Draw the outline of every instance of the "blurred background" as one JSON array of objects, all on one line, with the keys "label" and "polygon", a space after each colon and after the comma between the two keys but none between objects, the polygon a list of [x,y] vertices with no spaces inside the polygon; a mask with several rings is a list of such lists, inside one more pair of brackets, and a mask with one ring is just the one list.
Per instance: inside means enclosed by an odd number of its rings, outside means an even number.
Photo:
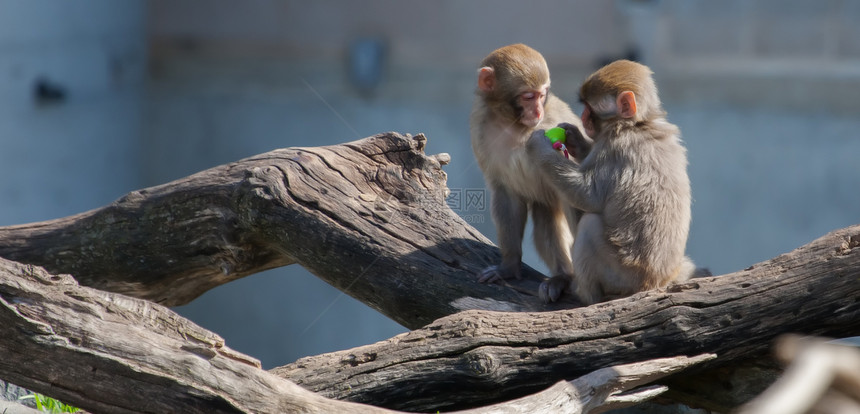
[{"label": "blurred background", "polygon": [[[552,72],[554,93],[575,104],[577,88],[587,74],[614,58],[635,58],[653,67],[670,120],[679,125],[688,149],[694,200],[688,255],[717,274],[735,271],[791,250],[837,228],[860,223],[860,108],[860,2],[777,0],[569,0],[515,1],[467,0],[407,1],[389,0],[247,1],[131,0],[24,1],[0,0],[0,176],[0,226],[62,217],[106,205],[131,190],[161,184],[204,169],[282,147],[338,144],[386,131],[428,134],[427,154],[447,152],[453,157],[446,169],[453,195],[450,206],[493,240],[496,234],[486,207],[468,197],[488,197],[469,143],[468,120],[478,62],[494,48],[521,41],[544,53]],[[223,336],[230,347],[261,359],[265,368],[286,364],[300,357],[376,342],[406,329],[333,289],[296,265],[255,275],[215,289],[176,311]],[[525,261],[545,272],[528,241]]]}]

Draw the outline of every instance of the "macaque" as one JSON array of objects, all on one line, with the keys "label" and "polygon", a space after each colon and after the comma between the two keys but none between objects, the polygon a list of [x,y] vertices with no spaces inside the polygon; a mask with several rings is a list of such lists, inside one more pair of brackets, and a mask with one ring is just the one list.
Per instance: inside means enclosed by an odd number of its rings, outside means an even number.
[{"label": "macaque", "polygon": [[[477,90],[470,121],[472,147],[487,184],[492,193],[491,212],[497,231],[502,258],[500,264],[490,266],[480,272],[478,278],[480,282],[493,282],[521,277],[522,242],[528,213],[532,214],[536,249],[553,275],[571,275],[573,270],[569,253],[573,240],[568,218],[575,214],[564,205],[550,182],[526,153],[525,145],[534,130],[557,126],[561,122],[579,124],[579,120],[567,104],[549,92],[550,78],[547,64],[539,52],[523,44],[514,44],[495,50],[482,61],[478,73]],[[574,159],[580,156],[572,144],[568,149]],[[561,162],[574,164],[562,157]]]},{"label": "macaque", "polygon": [[[554,301],[568,288],[586,305],[687,280],[697,272],[693,263],[684,253],[691,217],[691,191],[687,171],[686,150],[680,141],[678,128],[666,120],[651,70],[645,65],[621,59],[600,69],[587,78],[579,92],[584,108],[581,119],[584,132],[593,139],[593,145],[581,164],[571,163],[553,149],[541,130],[534,132],[527,144],[528,164],[537,166],[543,175],[542,182],[550,182],[571,206],[581,211],[582,215],[577,224],[572,255],[574,282],[565,275],[555,276],[541,286],[541,296]],[[564,125],[567,143],[574,144],[583,139],[578,125]]]}]

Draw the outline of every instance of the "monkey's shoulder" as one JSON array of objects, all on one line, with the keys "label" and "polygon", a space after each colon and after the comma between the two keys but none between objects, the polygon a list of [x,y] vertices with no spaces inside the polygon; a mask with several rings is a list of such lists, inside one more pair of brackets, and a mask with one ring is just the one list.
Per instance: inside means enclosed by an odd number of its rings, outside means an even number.
[{"label": "monkey's shoulder", "polygon": [[686,150],[680,138],[679,130],[674,124],[662,123],[657,125],[647,125],[639,129],[633,129],[629,132],[620,134],[614,139],[606,141],[609,148],[606,152],[627,158],[642,161],[649,164],[655,161],[672,161],[679,158],[686,163]]},{"label": "monkey's shoulder", "polygon": [[595,147],[580,168],[585,171],[591,171],[597,182],[612,183],[613,191],[634,194],[672,192],[674,196],[682,196],[689,193],[689,181],[686,170],[687,166],[686,150],[681,143],[679,137],[674,135],[657,138],[636,134],[626,135],[613,140],[602,140],[596,143]]}]

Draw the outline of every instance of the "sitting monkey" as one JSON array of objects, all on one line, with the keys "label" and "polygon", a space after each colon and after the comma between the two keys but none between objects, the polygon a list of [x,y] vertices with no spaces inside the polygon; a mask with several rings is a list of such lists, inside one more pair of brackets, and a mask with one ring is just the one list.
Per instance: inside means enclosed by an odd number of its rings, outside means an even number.
[{"label": "sitting monkey", "polygon": [[[685,148],[680,141],[678,128],[666,120],[651,71],[647,66],[621,59],[606,66],[589,76],[580,89],[580,98],[585,107],[581,116],[584,132],[594,140],[580,165],[570,162],[554,150],[542,130],[534,132],[527,143],[527,152],[534,165],[538,165],[543,175],[572,207],[584,212],[577,225],[572,252],[574,281],[565,275],[555,276],[541,286],[540,295],[546,300],[555,300],[568,288],[586,305],[613,297],[624,296],[686,280],[697,272],[693,263],[684,253],[691,217],[691,195]],[[571,149],[589,145],[577,127],[564,124],[567,144]]]}]

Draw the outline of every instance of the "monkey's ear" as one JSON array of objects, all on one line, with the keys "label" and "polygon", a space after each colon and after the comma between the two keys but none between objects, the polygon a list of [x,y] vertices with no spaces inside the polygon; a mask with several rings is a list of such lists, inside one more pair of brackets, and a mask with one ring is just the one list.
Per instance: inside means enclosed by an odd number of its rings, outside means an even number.
[{"label": "monkey's ear", "polygon": [[632,118],[636,116],[637,110],[635,96],[634,92],[630,91],[622,91],[617,97],[617,105],[618,115],[623,118]]},{"label": "monkey's ear", "polygon": [[493,91],[495,84],[495,76],[493,68],[489,67],[481,67],[478,72],[478,87],[481,91],[486,92]]}]

